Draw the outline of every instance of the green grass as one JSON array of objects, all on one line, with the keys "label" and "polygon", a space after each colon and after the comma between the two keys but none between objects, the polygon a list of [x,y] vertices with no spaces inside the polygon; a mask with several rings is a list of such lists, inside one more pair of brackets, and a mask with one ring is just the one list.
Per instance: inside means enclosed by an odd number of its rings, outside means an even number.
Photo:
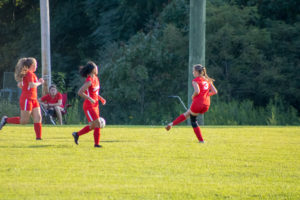
[{"label": "green grass", "polygon": [[80,144],[76,147],[70,134],[74,131],[78,130],[84,126],[67,126],[59,127],[47,126],[43,127],[43,141],[36,141],[32,126],[6,126],[0,132],[0,199],[44,199],[120,199],[124,200],[129,199],[159,199],[163,200],[174,199],[300,199],[300,127],[202,127],[202,133],[207,143],[203,144],[197,143],[192,128],[183,126],[173,128],[170,132],[166,132],[162,127],[138,126],[109,126],[101,131],[101,144],[105,147],[97,150],[93,146],[93,136],[92,132],[80,137]]}]

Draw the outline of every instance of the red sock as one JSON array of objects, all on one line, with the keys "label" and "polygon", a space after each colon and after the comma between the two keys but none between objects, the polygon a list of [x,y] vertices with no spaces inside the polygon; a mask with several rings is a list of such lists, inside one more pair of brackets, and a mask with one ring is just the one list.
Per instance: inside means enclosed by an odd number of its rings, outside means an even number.
[{"label": "red sock", "polygon": [[34,129],[36,134],[36,138],[41,139],[42,135],[42,124],[40,123],[34,123]]},{"label": "red sock", "polygon": [[200,127],[196,126],[198,127],[193,127],[193,129],[197,138],[198,138],[199,142],[203,142],[204,141],[202,137]]},{"label": "red sock", "polygon": [[173,122],[173,126],[174,126],[186,120],[186,116],[185,118],[184,114],[181,114],[180,116],[176,118]]},{"label": "red sock", "polygon": [[94,141],[95,145],[99,145],[100,137],[100,128],[95,128],[94,131]]},{"label": "red sock", "polygon": [[7,118],[6,121],[8,124],[20,124],[20,117],[9,117],[11,118]]},{"label": "red sock", "polygon": [[78,136],[88,133],[90,130],[90,126],[88,125],[86,126],[80,130],[77,134],[78,134]]}]

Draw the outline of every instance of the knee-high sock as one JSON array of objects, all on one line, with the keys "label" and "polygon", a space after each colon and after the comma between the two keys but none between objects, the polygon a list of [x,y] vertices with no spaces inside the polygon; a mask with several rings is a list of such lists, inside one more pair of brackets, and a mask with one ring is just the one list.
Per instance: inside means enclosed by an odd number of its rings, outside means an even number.
[{"label": "knee-high sock", "polygon": [[34,123],[34,129],[36,134],[36,138],[41,139],[42,137],[42,124],[40,123]]},{"label": "knee-high sock", "polygon": [[193,127],[193,129],[197,138],[198,138],[199,142],[200,142],[204,141],[202,137],[200,127],[196,126],[198,127]]},{"label": "knee-high sock", "polygon": [[9,117],[11,118],[7,118],[6,121],[8,124],[20,124],[20,117]]},{"label": "knee-high sock", "polygon": [[100,140],[100,128],[94,128],[94,141],[95,145],[98,145]]},{"label": "knee-high sock", "polygon": [[86,126],[80,130],[77,134],[79,135],[77,136],[80,136],[89,132],[90,130],[90,126],[88,125]]},{"label": "knee-high sock", "polygon": [[185,118],[184,114],[182,114],[176,118],[173,122],[173,126],[174,126],[186,120],[186,116]]}]

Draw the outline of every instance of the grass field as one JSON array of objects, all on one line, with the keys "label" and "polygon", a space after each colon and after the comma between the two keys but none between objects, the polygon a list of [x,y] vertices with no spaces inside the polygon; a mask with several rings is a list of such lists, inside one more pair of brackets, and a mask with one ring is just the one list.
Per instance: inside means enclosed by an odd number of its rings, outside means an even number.
[{"label": "grass field", "polygon": [[166,132],[162,127],[140,126],[108,126],[101,131],[101,143],[104,147],[100,149],[93,148],[93,136],[92,132],[80,137],[80,144],[76,147],[70,134],[74,131],[78,130],[83,126],[67,126],[59,127],[47,126],[43,127],[43,141],[36,141],[32,126],[5,126],[0,132],[0,199],[44,199],[139,199],[159,199],[163,200],[172,199],[272,199],[300,199],[300,127],[203,127],[202,131],[206,144],[197,143],[192,128],[184,126],[173,128],[170,132]]}]

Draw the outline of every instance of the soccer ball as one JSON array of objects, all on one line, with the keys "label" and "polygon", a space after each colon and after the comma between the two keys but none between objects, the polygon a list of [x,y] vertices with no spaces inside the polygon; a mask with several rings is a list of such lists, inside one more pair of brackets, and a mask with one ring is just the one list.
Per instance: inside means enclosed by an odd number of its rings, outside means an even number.
[{"label": "soccer ball", "polygon": [[100,117],[100,128],[104,128],[106,124],[106,122],[104,118]]}]

